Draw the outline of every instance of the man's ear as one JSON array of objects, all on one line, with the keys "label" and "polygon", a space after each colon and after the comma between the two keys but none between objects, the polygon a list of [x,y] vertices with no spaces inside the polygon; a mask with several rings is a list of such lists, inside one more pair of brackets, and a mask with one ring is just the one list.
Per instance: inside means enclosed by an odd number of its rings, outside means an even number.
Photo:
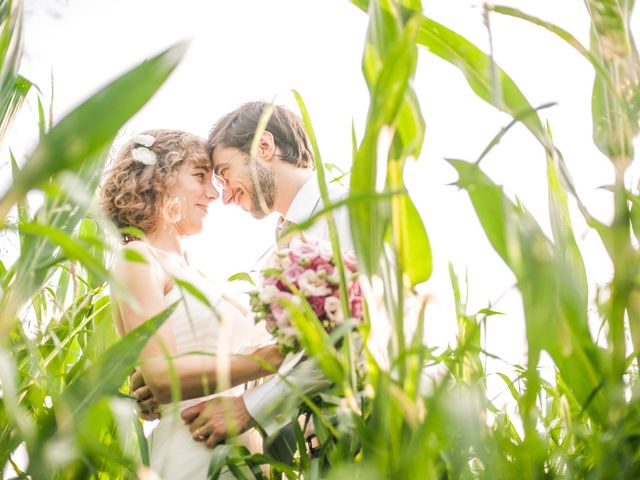
[{"label": "man's ear", "polygon": [[265,130],[261,135],[258,147],[258,155],[261,160],[268,162],[273,160],[276,149],[273,136],[271,132]]}]

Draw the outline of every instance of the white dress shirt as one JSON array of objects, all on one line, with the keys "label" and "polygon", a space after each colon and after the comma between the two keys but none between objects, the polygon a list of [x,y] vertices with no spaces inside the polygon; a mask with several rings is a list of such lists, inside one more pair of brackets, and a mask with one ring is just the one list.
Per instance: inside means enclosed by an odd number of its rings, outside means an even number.
[{"label": "white dress shirt", "polygon": [[[293,200],[283,220],[295,224],[300,224],[324,208],[319,187],[315,174],[303,185]],[[331,211],[340,241],[341,250],[353,250],[353,242],[351,237],[348,211],[347,207],[340,207]],[[321,218],[304,231],[306,236],[330,241],[328,223],[325,218]],[[336,202],[346,199],[349,191],[345,187],[334,182],[327,185],[330,202]]]},{"label": "white dress shirt", "polygon": [[[300,352],[293,357],[287,360],[278,374],[283,375],[290,370],[285,379],[275,376],[254,388],[245,392],[243,398],[246,408],[251,416],[270,437],[289,422],[301,402],[301,395],[312,395],[330,386],[330,382],[311,359],[297,365],[304,353]],[[289,209],[284,217],[284,221],[299,224],[324,208],[316,175],[313,175],[302,187],[295,197]],[[354,248],[351,234],[347,207],[342,206],[332,211],[342,250]],[[305,230],[305,236],[329,240],[329,228],[325,218],[321,218]],[[332,182],[328,187],[329,198],[334,202],[345,199],[349,191],[344,187]]]}]

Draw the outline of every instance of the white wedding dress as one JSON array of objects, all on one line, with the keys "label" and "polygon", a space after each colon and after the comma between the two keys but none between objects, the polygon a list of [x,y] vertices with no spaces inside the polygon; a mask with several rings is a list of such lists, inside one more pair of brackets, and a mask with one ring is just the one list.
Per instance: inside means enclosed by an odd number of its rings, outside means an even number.
[{"label": "white wedding dress", "polygon": [[[175,337],[177,355],[193,352],[213,354],[212,361],[217,361],[221,372],[227,369],[225,361],[228,354],[249,354],[258,348],[273,342],[273,338],[259,325],[255,325],[222,296],[222,291],[192,268],[175,276],[190,283],[206,296],[213,309],[176,284],[165,296],[165,306],[181,301],[168,320]],[[151,469],[165,480],[197,480],[206,478],[212,452],[203,443],[194,441],[189,430],[180,417],[181,410],[215,396],[211,395],[163,406],[162,417],[148,439]],[[236,438],[254,453],[261,451],[262,441],[258,432],[253,429]],[[244,386],[238,386],[217,395],[241,394]],[[235,478],[225,467],[220,478]]]}]

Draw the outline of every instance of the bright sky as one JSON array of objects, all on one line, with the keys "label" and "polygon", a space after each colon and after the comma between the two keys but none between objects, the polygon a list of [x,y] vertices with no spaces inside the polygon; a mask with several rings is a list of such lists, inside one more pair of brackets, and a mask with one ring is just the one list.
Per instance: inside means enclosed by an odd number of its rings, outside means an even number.
[{"label": "bright sky", "polygon": [[[193,38],[188,55],[172,77],[145,108],[126,125],[127,134],[150,128],[178,128],[205,136],[216,119],[247,100],[264,99],[297,108],[290,90],[296,88],[303,95],[314,123],[324,161],[349,168],[351,121],[362,134],[369,97],[359,68],[368,17],[345,0],[239,0],[220,2],[188,0],[68,0],[31,0],[27,2],[24,74],[39,84],[48,102],[50,97],[49,76],[52,70],[55,84],[54,106],[55,119],[62,115],[116,75],[182,38]],[[439,346],[454,338],[454,316],[447,272],[447,262],[452,261],[462,278],[468,269],[471,311],[502,298],[495,308],[510,314],[489,320],[488,349],[513,363],[525,360],[519,298],[511,289],[514,279],[487,243],[466,195],[449,185],[457,176],[442,158],[474,160],[509,118],[476,98],[457,69],[421,49],[415,85],[428,126],[423,155],[406,169],[406,182],[428,228],[434,254],[435,272],[426,288],[435,298],[428,322],[427,340]],[[496,59],[521,88],[534,106],[555,100],[559,105],[543,112],[587,205],[598,218],[608,219],[610,196],[596,187],[612,182],[612,170],[591,142],[590,99],[593,74],[589,65],[573,50],[548,32],[514,19],[493,15],[491,22]],[[192,260],[211,276],[220,279],[251,267],[254,260],[272,243],[275,217],[257,222],[237,208],[218,205],[211,210],[204,233],[193,241]],[[487,172],[511,194],[516,194],[547,229],[545,158],[542,150],[524,128],[517,125],[483,163]],[[425,13],[488,50],[488,38],[479,1],[425,0]],[[502,2],[561,25],[588,46],[588,18],[582,1],[506,1]],[[610,274],[600,244],[576,214],[576,229],[586,250],[591,281],[603,285]],[[37,131],[33,100],[19,120],[8,142],[22,157],[32,148]],[[637,14],[632,27],[638,33]]]}]

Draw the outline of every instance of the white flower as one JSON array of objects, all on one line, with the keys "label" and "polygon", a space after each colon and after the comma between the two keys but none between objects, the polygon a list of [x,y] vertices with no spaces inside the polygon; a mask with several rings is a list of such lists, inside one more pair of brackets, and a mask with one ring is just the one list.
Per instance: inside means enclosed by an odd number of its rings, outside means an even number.
[{"label": "white flower", "polygon": [[335,324],[342,324],[344,320],[343,312],[341,306],[340,300],[334,296],[330,296],[325,299],[324,306],[328,319]]},{"label": "white flower", "polygon": [[139,134],[133,138],[133,142],[137,144],[141,145],[145,147],[151,147],[155,142],[155,137],[151,135],[147,134]]},{"label": "white flower", "polygon": [[278,252],[270,257],[266,265],[266,268],[275,268],[280,270],[284,270],[289,267],[292,263],[291,259],[290,259],[286,253]]},{"label": "white flower", "polygon": [[333,253],[331,244],[328,242],[320,242],[319,245],[319,252],[320,256],[323,260],[330,261],[331,261],[333,257]]},{"label": "white flower", "polygon": [[330,283],[334,285],[339,285],[340,281],[339,273],[337,268],[335,268],[333,272],[329,275],[326,276],[326,280]]},{"label": "white flower", "polygon": [[265,303],[269,303],[273,302],[280,292],[280,290],[274,285],[267,285],[262,288],[259,294],[259,298],[261,302]]},{"label": "white flower", "polygon": [[146,165],[154,165],[157,161],[157,157],[155,153],[145,147],[139,147],[132,150],[132,155],[133,159],[142,163]]},{"label": "white flower", "polygon": [[299,278],[298,281],[299,288],[302,294],[306,296],[323,296],[331,293],[331,289],[327,286],[327,282],[323,279],[313,270],[309,269],[302,273]]},{"label": "white flower", "polygon": [[286,257],[281,258],[280,262],[280,266],[283,270],[289,268],[292,264],[293,263],[289,256],[284,256]]}]

